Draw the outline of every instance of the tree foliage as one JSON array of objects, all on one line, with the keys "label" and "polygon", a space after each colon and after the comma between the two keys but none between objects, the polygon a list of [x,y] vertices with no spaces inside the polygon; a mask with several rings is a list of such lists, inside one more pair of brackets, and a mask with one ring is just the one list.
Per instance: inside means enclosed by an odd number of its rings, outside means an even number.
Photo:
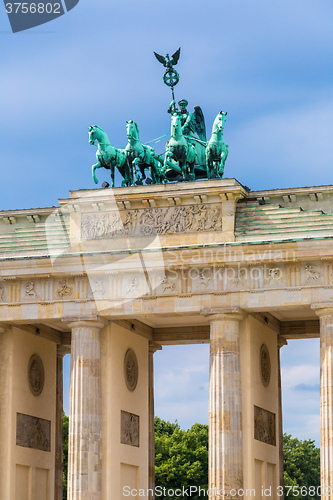
[{"label": "tree foliage", "polygon": [[[188,430],[182,430],[177,423],[172,424],[155,417],[155,484],[167,490],[171,489],[194,486],[200,487],[204,489],[208,489],[208,426],[196,423]],[[170,500],[175,497],[161,496],[160,498],[164,500]],[[199,499],[199,496],[192,496],[193,500]]]},{"label": "tree foliage", "polygon": [[[294,487],[288,492],[288,488],[285,488],[286,498],[294,499],[301,498],[308,500],[319,499],[320,495],[317,494],[320,483],[320,449],[316,448],[313,440],[300,440],[284,433],[283,439],[284,461],[284,475],[285,487],[290,486]],[[310,487],[314,487],[314,490],[310,489]]]},{"label": "tree foliage", "polygon": [[[155,416],[155,484],[167,490],[193,486],[208,490],[208,425],[195,423],[189,430],[182,430],[177,423],[170,423]],[[320,450],[315,445],[313,440],[299,440],[285,433],[283,437],[285,497],[291,500],[319,500],[320,472]],[[69,418],[64,414],[63,426],[64,446],[63,451],[64,467],[63,471],[64,487],[63,500],[67,499],[68,435]],[[161,500],[173,500],[174,497],[160,496]],[[199,496],[191,496],[192,500],[199,500]]]},{"label": "tree foliage", "polygon": [[66,413],[63,413],[63,500],[67,500],[67,481],[68,459],[68,441],[69,421],[69,417],[64,414]]}]

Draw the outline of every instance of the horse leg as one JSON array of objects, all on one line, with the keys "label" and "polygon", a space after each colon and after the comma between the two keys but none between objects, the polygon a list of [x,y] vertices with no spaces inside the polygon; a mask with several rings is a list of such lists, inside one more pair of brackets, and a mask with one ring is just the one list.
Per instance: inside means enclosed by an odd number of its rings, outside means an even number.
[{"label": "horse leg", "polygon": [[186,179],[188,167],[187,160],[187,154],[186,150],[185,150],[182,155],[181,160],[181,167],[182,173],[184,180]]},{"label": "horse leg", "polygon": [[142,177],[141,181],[142,180],[146,179],[145,168],[144,169],[144,164],[140,165],[142,166],[139,166]]},{"label": "horse leg", "polygon": [[140,176],[138,173],[138,168],[141,173],[142,173],[142,170],[144,170],[144,166],[141,162],[140,164],[140,158],[136,157],[132,163],[133,181],[135,176],[136,182],[137,184],[141,183],[142,185],[142,181],[145,177],[145,176],[140,178]]},{"label": "horse leg", "polygon": [[133,185],[133,178],[132,163],[130,160],[130,158],[127,158],[126,162],[125,173],[125,177],[123,182],[122,185],[131,186]]},{"label": "horse leg", "polygon": [[95,174],[95,170],[101,168],[102,166],[100,162],[98,162],[98,163],[92,166],[92,175],[94,183],[97,184],[98,182],[98,180]]},{"label": "horse leg", "polygon": [[113,189],[115,186],[115,165],[113,164],[112,163],[110,167],[111,179],[111,183]]},{"label": "horse leg", "polygon": [[210,157],[210,152],[208,146],[205,153],[206,165],[207,180],[208,179],[210,179],[211,164]]}]

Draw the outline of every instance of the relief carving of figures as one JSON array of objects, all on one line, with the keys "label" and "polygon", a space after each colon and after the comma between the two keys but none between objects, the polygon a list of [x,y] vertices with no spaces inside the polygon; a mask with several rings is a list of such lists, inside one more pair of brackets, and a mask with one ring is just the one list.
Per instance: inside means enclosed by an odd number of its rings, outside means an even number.
[{"label": "relief carving of figures", "polygon": [[281,280],[282,272],[280,268],[270,268],[268,271],[268,278],[269,280],[274,282],[279,281]]},{"label": "relief carving of figures", "polygon": [[247,270],[245,269],[239,269],[236,274],[235,278],[233,279],[232,284],[236,286],[239,285],[247,286]]},{"label": "relief carving of figures", "polygon": [[206,227],[205,228],[207,217],[207,207],[204,205],[202,205],[198,207],[197,226],[197,230],[200,231],[205,231]]},{"label": "relief carving of figures", "polygon": [[140,292],[139,284],[139,280],[138,278],[135,278],[128,280],[128,287],[125,292],[125,295],[139,294]]},{"label": "relief carving of figures", "polygon": [[28,381],[29,387],[34,396],[38,396],[42,392],[44,384],[44,368],[43,363],[40,357],[36,354],[31,356],[28,365]]},{"label": "relief carving of figures", "polygon": [[25,414],[17,413],[16,434],[16,445],[48,452],[51,450],[51,421]]},{"label": "relief carving of figures", "polygon": [[146,208],[142,210],[130,210],[122,212],[115,212],[87,214],[82,214],[82,239],[116,238],[123,236],[138,236],[156,234],[165,234],[213,230],[218,231],[222,230],[221,206],[217,204],[212,205],[202,204],[200,205],[177,206],[158,208]]},{"label": "relief carving of figures", "polygon": [[137,358],[135,353],[132,349],[128,349],[125,355],[124,362],[124,370],[125,380],[127,387],[130,392],[134,391],[137,385],[138,377],[138,363]]},{"label": "relief carving of figures", "polygon": [[270,445],[276,446],[276,416],[275,414],[264,409],[256,406],[254,406],[254,437],[255,439]]},{"label": "relief carving of figures", "polygon": [[103,287],[103,285],[102,280],[92,278],[90,279],[90,283],[91,289],[93,294],[97,294],[104,295],[105,291]]},{"label": "relief carving of figures", "polygon": [[0,301],[3,301],[4,295],[4,287],[0,285]]},{"label": "relief carving of figures", "polygon": [[125,411],[121,410],[121,443],[127,445],[139,447],[139,416]]},{"label": "relief carving of figures", "polygon": [[127,211],[125,221],[124,219],[123,226],[126,234],[130,235],[132,234],[135,222],[138,217],[138,210],[133,210],[131,211]]},{"label": "relief carving of figures", "polygon": [[210,277],[205,275],[205,271],[203,268],[199,273],[199,275],[198,275],[200,287],[204,289],[207,289],[211,280],[211,278]]},{"label": "relief carving of figures", "polygon": [[25,295],[32,298],[36,299],[37,298],[37,294],[35,290],[34,289],[35,284],[34,282],[30,282],[25,285]]},{"label": "relief carving of figures", "polygon": [[60,287],[60,288],[57,292],[58,297],[60,298],[67,297],[72,295],[72,288],[67,286],[67,281],[65,280],[61,280],[63,281],[59,281]]},{"label": "relief carving of figures", "polygon": [[171,292],[176,291],[177,287],[177,282],[169,277],[165,276],[160,282],[160,286],[162,287],[162,293],[166,292],[167,291]]},{"label": "relief carving of figures", "polygon": [[316,266],[314,265],[306,265],[305,268],[306,283],[316,283],[321,277],[321,273],[318,271]]}]

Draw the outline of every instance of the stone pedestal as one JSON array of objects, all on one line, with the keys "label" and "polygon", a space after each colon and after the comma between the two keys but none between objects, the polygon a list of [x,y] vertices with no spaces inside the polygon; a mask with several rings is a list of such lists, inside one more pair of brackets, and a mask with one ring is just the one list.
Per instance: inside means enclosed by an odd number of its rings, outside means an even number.
[{"label": "stone pedestal", "polygon": [[217,490],[217,494],[211,498],[218,500],[223,495],[225,499],[230,498],[235,499],[239,498],[237,491],[243,487],[243,453],[242,430],[242,403],[239,342],[239,323],[243,316],[238,309],[233,308],[221,313],[212,315],[210,325],[210,387],[209,410],[209,488]]},{"label": "stone pedestal", "polygon": [[321,480],[322,494],[327,499],[333,498],[333,392],[333,307],[315,309],[320,318],[320,408],[321,430],[320,456],[321,466]]},{"label": "stone pedestal", "polygon": [[91,321],[80,321],[69,323],[72,330],[71,365],[70,409],[69,438],[68,469],[68,500],[101,500],[102,496],[102,441],[101,376],[101,362],[100,331],[104,324],[103,322]]}]

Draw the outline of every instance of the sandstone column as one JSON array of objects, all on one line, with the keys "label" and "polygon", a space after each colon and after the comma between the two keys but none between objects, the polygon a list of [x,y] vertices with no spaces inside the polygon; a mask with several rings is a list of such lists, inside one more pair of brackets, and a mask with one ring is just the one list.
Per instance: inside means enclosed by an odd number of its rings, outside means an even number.
[{"label": "sandstone column", "polygon": [[[278,337],[278,348],[277,352],[278,364],[278,392],[279,414],[278,424],[279,440],[279,467],[280,471],[279,478],[279,486],[282,486],[284,492],[284,464],[283,441],[283,427],[282,404],[282,393],[281,374],[280,353],[280,349],[285,345],[287,345],[287,341],[282,337]],[[284,500],[284,494],[278,498],[280,498],[280,500]]]},{"label": "sandstone column", "polygon": [[210,387],[209,410],[209,488],[217,490],[217,495],[210,498],[221,500],[221,494],[227,499],[231,498],[236,499],[241,497],[236,492],[243,487],[243,453],[242,430],[242,405],[239,336],[239,323],[243,316],[237,308],[230,308],[210,316]]},{"label": "sandstone column", "polygon": [[320,318],[320,404],[321,436],[320,459],[321,465],[321,480],[322,494],[327,499],[333,498],[333,305],[326,307],[322,305],[319,309],[315,309]]},{"label": "sandstone column", "polygon": [[100,331],[104,324],[104,322],[88,320],[72,322],[69,325],[72,330],[71,353],[70,419],[69,430],[68,479],[68,500],[102,500],[102,445],[101,441],[102,421],[101,398],[101,364]]},{"label": "sandstone column", "polygon": [[[149,471],[148,488],[154,491],[155,485],[155,442],[154,419],[154,365],[153,356],[156,351],[161,349],[161,346],[153,342],[149,342]],[[155,500],[155,495],[149,492],[148,500]]]},{"label": "sandstone column", "polygon": [[57,345],[57,356],[56,379],[56,434],[55,441],[56,439],[55,450],[55,500],[63,500],[63,356],[70,352],[69,348],[61,345]]}]

